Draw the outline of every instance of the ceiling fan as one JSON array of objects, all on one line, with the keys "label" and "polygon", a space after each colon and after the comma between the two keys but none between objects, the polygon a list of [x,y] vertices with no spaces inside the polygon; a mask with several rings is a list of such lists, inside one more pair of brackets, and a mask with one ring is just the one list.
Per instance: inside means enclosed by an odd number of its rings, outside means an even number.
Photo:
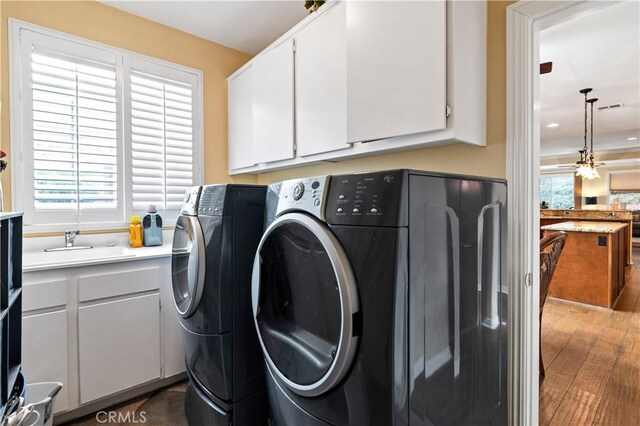
[{"label": "ceiling fan", "polygon": [[[580,159],[573,165],[559,165],[558,168],[568,167],[576,169],[576,176],[588,179],[601,178],[596,168],[605,164],[601,162],[597,163],[594,160],[595,153],[593,146],[593,113],[594,105],[598,100],[598,98],[594,98],[588,99],[588,94],[594,89],[590,88],[586,88],[579,91],[584,95],[584,145],[583,149],[579,150]],[[587,124],[587,107],[589,104],[591,108],[591,145],[589,149],[587,142],[588,131]]]}]

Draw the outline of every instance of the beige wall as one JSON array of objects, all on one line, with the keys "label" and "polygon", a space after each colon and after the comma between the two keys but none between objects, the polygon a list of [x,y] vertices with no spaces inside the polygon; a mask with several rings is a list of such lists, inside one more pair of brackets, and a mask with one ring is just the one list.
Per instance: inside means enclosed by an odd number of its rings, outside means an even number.
[{"label": "beige wall", "polygon": [[410,151],[311,166],[262,174],[258,176],[258,183],[268,183],[303,176],[337,173],[344,173],[399,168],[410,168],[498,177],[505,177],[506,171],[506,7],[514,1],[488,1],[487,66],[487,146],[480,148],[461,144]]},{"label": "beige wall", "polygon": [[[230,178],[227,173],[227,110],[226,77],[232,73],[250,59],[249,55],[104,5],[93,1],[9,1],[1,0],[0,5],[1,28],[0,59],[0,99],[2,107],[0,123],[0,147],[7,152],[11,165],[10,149],[8,67],[8,18],[11,17],[110,45],[202,70],[204,74],[204,107],[205,183],[234,181],[255,182],[255,176],[243,176]],[[1,174],[4,191],[5,210],[10,210],[10,169]]]}]

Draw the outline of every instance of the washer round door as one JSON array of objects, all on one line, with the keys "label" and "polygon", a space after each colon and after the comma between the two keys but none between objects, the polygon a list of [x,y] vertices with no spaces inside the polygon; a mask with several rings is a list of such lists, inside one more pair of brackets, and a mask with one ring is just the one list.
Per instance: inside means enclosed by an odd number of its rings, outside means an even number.
[{"label": "washer round door", "polygon": [[172,251],[172,285],[175,305],[179,313],[183,318],[187,318],[193,314],[199,305],[204,286],[205,264],[205,247],[202,229],[197,217],[180,215],[177,220],[174,232]]},{"label": "washer round door", "polygon": [[359,310],[355,279],[346,255],[336,238],[327,226],[308,215],[300,213],[289,213],[278,218],[265,232],[259,245],[254,263],[252,285],[252,305],[257,331],[264,355],[270,368],[293,392],[305,396],[316,396],[328,391],[340,381],[351,366],[357,345],[357,338],[354,334],[354,316]]}]

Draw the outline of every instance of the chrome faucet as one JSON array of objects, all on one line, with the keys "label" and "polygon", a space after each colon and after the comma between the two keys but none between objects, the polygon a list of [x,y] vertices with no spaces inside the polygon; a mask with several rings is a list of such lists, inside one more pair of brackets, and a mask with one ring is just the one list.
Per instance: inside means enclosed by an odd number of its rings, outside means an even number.
[{"label": "chrome faucet", "polygon": [[64,235],[65,239],[65,243],[64,247],[47,248],[43,251],[48,252],[55,252],[69,250],[73,250],[90,249],[94,247],[90,245],[82,246],[75,246],[74,242],[76,238],[81,232],[78,230],[74,230],[72,231],[65,231]]},{"label": "chrome faucet", "polygon": [[80,234],[80,230],[74,230],[72,231],[65,231],[65,247],[68,248],[74,247],[74,241],[76,237]]}]

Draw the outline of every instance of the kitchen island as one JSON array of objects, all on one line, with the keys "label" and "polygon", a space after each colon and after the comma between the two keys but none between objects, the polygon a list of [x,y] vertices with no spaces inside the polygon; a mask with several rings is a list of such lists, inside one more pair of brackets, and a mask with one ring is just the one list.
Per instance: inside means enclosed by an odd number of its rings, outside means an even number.
[{"label": "kitchen island", "polygon": [[540,212],[540,225],[543,226],[561,222],[572,221],[595,221],[599,222],[604,221],[620,222],[627,223],[628,227],[625,231],[624,235],[625,243],[625,255],[627,265],[632,265],[632,224],[633,218],[632,211],[628,210],[620,210],[602,209],[598,210],[588,209],[571,209],[567,210],[549,209],[542,209]]},{"label": "kitchen island", "polygon": [[553,297],[612,309],[616,302],[625,284],[625,267],[626,259],[625,234],[628,229],[628,224],[624,222],[596,221],[567,221],[540,227],[546,235],[560,231],[566,232],[568,236],[553,277],[549,291],[549,295]]}]

